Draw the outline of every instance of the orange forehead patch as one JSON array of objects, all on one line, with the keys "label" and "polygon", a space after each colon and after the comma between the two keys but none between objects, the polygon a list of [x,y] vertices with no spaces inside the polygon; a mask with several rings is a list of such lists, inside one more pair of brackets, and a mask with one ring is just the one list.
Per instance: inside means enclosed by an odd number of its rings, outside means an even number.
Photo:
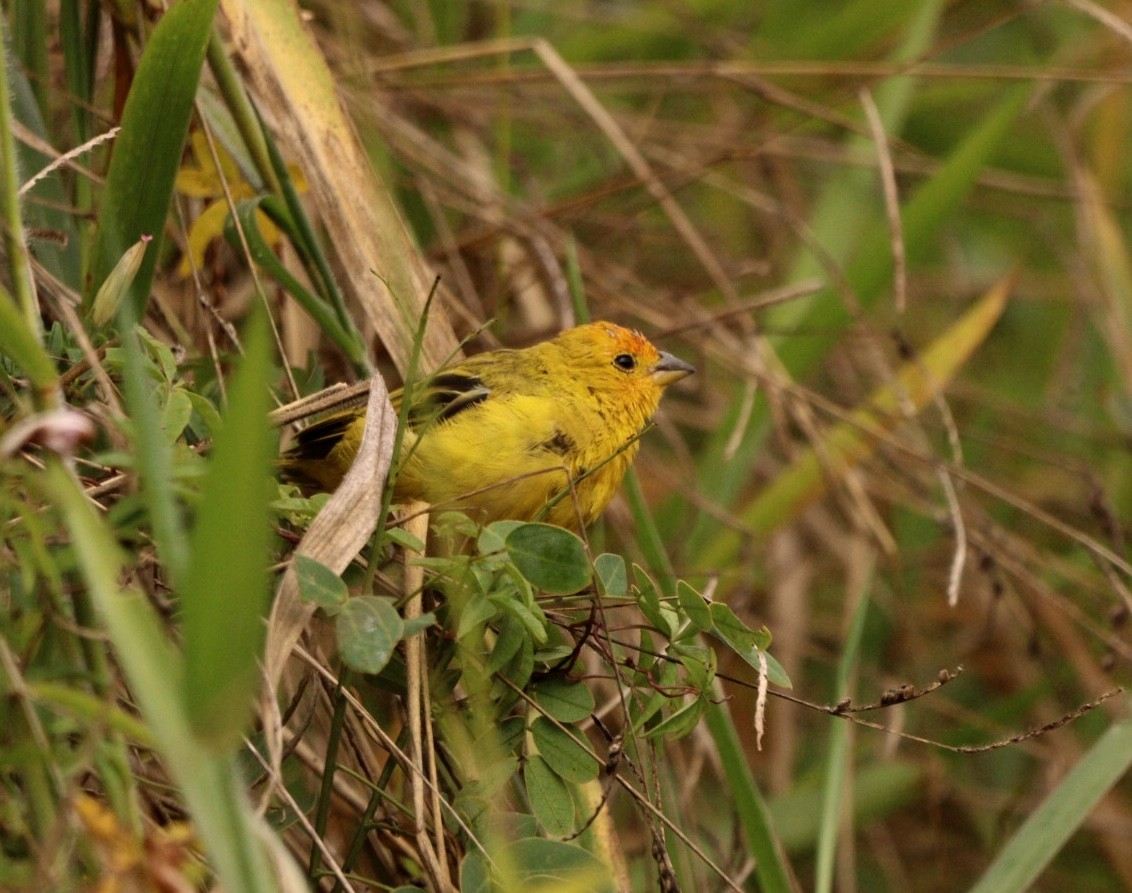
[{"label": "orange forehead patch", "polygon": [[633,330],[608,322],[601,322],[593,324],[600,328],[613,339],[617,350],[631,353],[635,355],[648,355],[656,352],[655,348],[640,331]]}]

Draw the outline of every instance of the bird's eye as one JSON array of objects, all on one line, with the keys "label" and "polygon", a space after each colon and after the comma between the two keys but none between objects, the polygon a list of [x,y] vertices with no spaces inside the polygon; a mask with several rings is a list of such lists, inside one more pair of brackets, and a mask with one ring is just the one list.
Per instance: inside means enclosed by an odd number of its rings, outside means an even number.
[{"label": "bird's eye", "polygon": [[614,357],[613,363],[623,371],[632,371],[636,366],[636,361],[635,357],[627,353],[623,353]]}]

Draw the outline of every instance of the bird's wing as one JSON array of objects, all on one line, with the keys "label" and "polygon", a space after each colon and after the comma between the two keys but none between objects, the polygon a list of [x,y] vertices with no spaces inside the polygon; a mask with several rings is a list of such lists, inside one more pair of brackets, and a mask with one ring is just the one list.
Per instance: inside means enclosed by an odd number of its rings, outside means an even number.
[{"label": "bird's wing", "polygon": [[487,399],[493,390],[486,385],[480,376],[471,371],[452,369],[438,374],[430,379],[423,387],[411,393],[408,420],[411,427],[419,430],[431,424],[453,418],[459,413]]},{"label": "bird's wing", "polygon": [[[441,372],[412,389],[407,419],[409,426],[419,432],[433,424],[450,419],[459,413],[487,399],[492,391],[474,371],[458,367]],[[364,413],[358,406],[336,411],[312,423],[297,434],[295,444],[288,452],[288,457],[314,460],[326,458],[343,437],[348,428]],[[389,394],[394,409],[399,412],[405,393],[402,388]]]}]

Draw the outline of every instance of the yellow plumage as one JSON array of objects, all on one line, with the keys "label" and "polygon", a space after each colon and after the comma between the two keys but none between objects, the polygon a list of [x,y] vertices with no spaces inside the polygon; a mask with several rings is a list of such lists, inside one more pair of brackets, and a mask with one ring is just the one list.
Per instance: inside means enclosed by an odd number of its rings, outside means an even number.
[{"label": "yellow plumage", "polygon": [[[395,501],[423,500],[443,508],[460,508],[484,523],[500,519],[545,520],[574,530],[595,520],[613,497],[638,449],[637,437],[653,415],[666,386],[694,371],[690,365],[657,349],[639,333],[604,321],[570,329],[549,340],[523,350],[498,350],[478,355],[440,372],[412,393],[409,422],[394,488]],[[350,409],[306,428],[283,462],[285,475],[329,489],[336,487],[352,463],[361,439],[365,413]],[[399,407],[403,392],[391,395]]]}]

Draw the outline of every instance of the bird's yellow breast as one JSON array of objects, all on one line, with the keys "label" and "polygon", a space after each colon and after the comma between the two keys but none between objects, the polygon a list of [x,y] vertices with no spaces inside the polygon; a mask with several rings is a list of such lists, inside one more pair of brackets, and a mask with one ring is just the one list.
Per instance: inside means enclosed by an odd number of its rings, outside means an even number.
[{"label": "bird's yellow breast", "polygon": [[544,396],[510,395],[475,406],[405,442],[405,457],[395,483],[396,500],[418,499],[444,507],[462,509],[483,523],[505,518],[536,518],[577,530],[596,519],[613,496],[639,447],[634,439],[637,430],[611,432],[594,409],[576,406],[566,399],[549,402]]}]

